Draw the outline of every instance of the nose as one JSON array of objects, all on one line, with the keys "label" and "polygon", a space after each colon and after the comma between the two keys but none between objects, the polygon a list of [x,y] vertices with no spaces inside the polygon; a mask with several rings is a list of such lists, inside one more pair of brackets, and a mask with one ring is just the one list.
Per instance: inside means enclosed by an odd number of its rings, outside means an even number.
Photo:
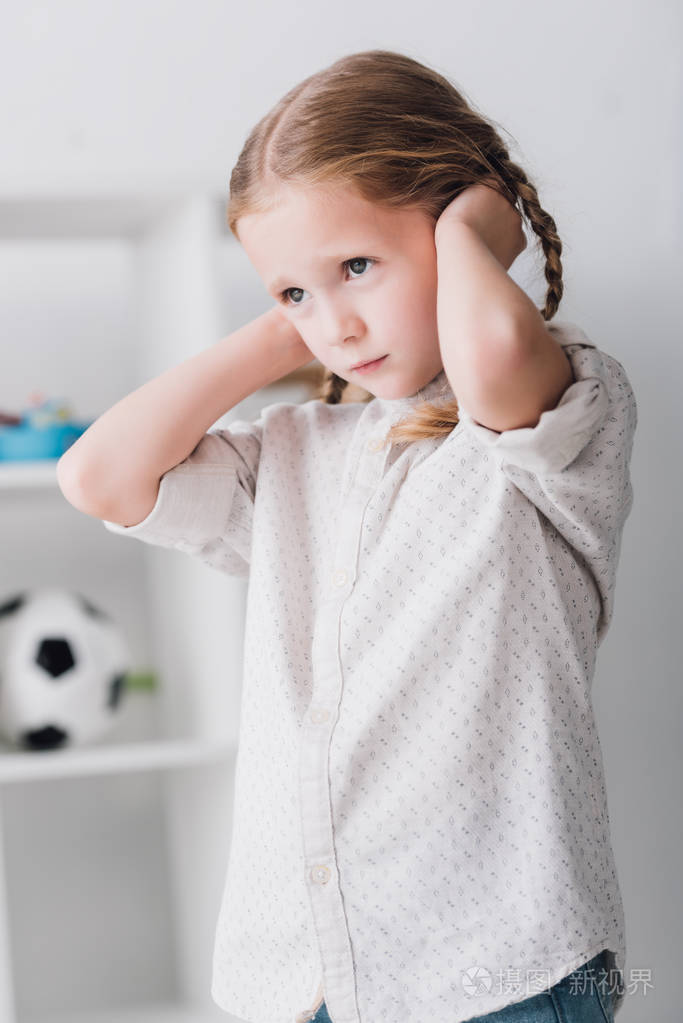
[{"label": "nose", "polygon": [[322,309],[321,316],[323,321],[322,332],[328,344],[332,347],[344,344],[348,339],[361,338],[365,332],[365,325],[362,317],[352,304],[346,300],[336,299],[329,299],[325,302],[321,302],[318,307]]}]

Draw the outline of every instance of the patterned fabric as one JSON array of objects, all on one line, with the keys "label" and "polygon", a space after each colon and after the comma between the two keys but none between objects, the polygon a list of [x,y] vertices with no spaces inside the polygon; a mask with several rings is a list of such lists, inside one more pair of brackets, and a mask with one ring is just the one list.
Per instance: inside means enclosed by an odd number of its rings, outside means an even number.
[{"label": "patterned fabric", "polygon": [[443,369],[422,391],[408,398],[328,405],[319,401],[271,403],[254,422],[239,420],[205,435],[187,459],[162,476],[156,505],[143,522],[128,528],[107,522],[110,531],[185,552],[220,571],[248,577],[243,690],[230,858],[215,939],[212,994],[218,1006],[250,1023],[288,1023],[315,1013],[320,982],[333,1023],[422,1023],[433,1018],[458,1022],[494,1012],[555,984],[606,947],[621,977],[626,953],[623,908],[613,855],[602,758],[591,698],[596,653],[611,620],[622,531],[633,502],[629,465],[638,411],[625,369],[572,323],[547,323],[571,362],[575,380],[535,427],[496,432],[476,422],[466,410],[450,434],[390,447],[382,443],[388,428],[420,401],[454,397]]},{"label": "patterned fabric", "polygon": [[[561,980],[548,990],[513,1003],[498,1011],[471,1019],[468,1023],[614,1023],[613,996],[610,978],[610,968],[606,963],[606,952],[604,951]],[[307,1016],[311,1023],[333,1023],[324,1001],[313,1017]]]}]

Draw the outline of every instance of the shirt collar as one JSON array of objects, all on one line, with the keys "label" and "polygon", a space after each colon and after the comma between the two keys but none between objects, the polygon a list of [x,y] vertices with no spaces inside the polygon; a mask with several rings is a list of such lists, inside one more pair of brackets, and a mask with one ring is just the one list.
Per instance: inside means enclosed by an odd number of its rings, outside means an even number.
[{"label": "shirt collar", "polygon": [[374,397],[373,401],[382,415],[392,415],[396,413],[403,414],[411,408],[425,401],[433,401],[438,404],[442,401],[454,401],[454,395],[444,368],[435,377],[413,394],[402,398],[388,398]]}]

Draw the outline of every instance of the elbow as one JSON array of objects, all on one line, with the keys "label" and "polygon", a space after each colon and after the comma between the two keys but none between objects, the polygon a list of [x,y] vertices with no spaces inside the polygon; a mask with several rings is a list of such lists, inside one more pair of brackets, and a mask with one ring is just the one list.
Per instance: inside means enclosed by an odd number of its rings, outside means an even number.
[{"label": "elbow", "polygon": [[62,457],[57,464],[57,480],[62,493],[68,502],[79,511],[96,519],[118,523],[127,527],[135,525],[144,520],[155,506],[159,492],[160,480],[156,479],[138,486],[131,481],[117,490],[113,483],[110,488],[116,492],[125,494],[125,502],[104,498],[102,489],[95,486],[91,477]]},{"label": "elbow", "polygon": [[65,457],[68,452],[57,461],[56,472],[58,485],[65,499],[77,510],[93,517],[103,519],[108,517],[108,502],[103,500],[101,488],[95,486],[92,475],[75,461]]},{"label": "elbow", "polygon": [[92,515],[93,501],[88,496],[87,488],[81,471],[66,457],[68,451],[57,461],[56,472],[58,485],[65,499],[78,510]]},{"label": "elbow", "polygon": [[64,497],[71,502],[76,490],[76,478],[72,464],[67,458],[68,450],[58,460],[56,466],[56,476],[59,487]]}]

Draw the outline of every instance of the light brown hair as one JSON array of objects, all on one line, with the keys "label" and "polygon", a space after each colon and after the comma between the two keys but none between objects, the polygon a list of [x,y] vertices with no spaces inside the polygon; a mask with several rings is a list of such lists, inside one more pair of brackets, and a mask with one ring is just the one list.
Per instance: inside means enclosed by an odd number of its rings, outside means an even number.
[{"label": "light brown hair", "polygon": [[[377,49],[347,55],[292,87],[251,130],[231,174],[227,221],[236,238],[239,217],[270,209],[284,183],[320,185],[335,182],[353,186],[363,198],[386,207],[416,208],[436,218],[462,190],[485,179],[497,186],[537,236],[544,253],[547,289],[544,307],[539,311],[546,322],[555,315],[563,293],[561,256],[562,246],[554,220],[540,205],[536,189],[521,168],[513,162],[493,122],[475,110],[447,78],[410,57],[397,52]],[[400,442],[449,433],[458,422],[457,400],[438,405],[426,401],[412,408],[410,416],[391,427],[386,440]],[[318,397],[329,404],[339,403],[348,382],[326,368]]]}]

